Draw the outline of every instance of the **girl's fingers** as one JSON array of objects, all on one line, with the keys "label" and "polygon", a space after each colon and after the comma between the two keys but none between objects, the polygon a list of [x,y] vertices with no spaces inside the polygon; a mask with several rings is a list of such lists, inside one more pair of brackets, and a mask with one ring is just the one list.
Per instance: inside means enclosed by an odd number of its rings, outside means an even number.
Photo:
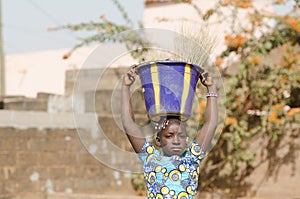
[{"label": "girl's fingers", "polygon": [[206,71],[204,71],[204,72],[200,74],[201,78],[201,82],[204,83],[207,79],[209,75],[210,74]]},{"label": "girl's fingers", "polygon": [[136,74],[136,67],[139,65],[135,64],[131,66],[129,71],[131,71]]},{"label": "girl's fingers", "polygon": [[135,80],[136,73],[134,73],[134,72],[130,70],[130,71],[127,72],[128,81],[129,80],[132,82],[136,81]]},{"label": "girl's fingers", "polygon": [[129,73],[127,73],[127,75],[128,79],[132,79],[132,75]]},{"label": "girl's fingers", "polygon": [[123,83],[126,85],[130,85],[134,83],[135,82],[135,78],[137,74],[135,69],[137,65],[134,65],[130,67],[130,68],[124,76],[123,79]]},{"label": "girl's fingers", "polygon": [[134,68],[132,68],[127,72],[129,73],[133,76],[137,75],[137,74]]},{"label": "girl's fingers", "polygon": [[201,77],[201,81],[203,85],[208,86],[212,85],[213,83],[213,79],[210,73],[206,71],[204,72],[200,75]]}]

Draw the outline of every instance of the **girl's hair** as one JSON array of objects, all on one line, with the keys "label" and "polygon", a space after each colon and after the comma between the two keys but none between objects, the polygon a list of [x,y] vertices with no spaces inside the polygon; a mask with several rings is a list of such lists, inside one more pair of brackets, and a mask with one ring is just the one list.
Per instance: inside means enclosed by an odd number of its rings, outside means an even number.
[{"label": "girl's hair", "polygon": [[157,134],[164,130],[170,123],[176,122],[180,124],[180,125],[184,125],[185,128],[186,124],[186,123],[182,121],[181,121],[179,116],[162,116],[158,122],[155,122],[154,127],[155,131]]}]

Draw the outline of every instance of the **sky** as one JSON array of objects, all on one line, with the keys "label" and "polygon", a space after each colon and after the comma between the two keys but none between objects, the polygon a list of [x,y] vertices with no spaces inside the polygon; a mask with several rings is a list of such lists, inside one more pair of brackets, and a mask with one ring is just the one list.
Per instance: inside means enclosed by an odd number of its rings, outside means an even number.
[{"label": "sky", "polygon": [[295,5],[296,7],[295,1],[291,0],[289,2],[288,0],[285,4],[274,6],[274,11],[278,14],[282,15],[287,14],[292,10]]},{"label": "sky", "polygon": [[[92,21],[98,21],[100,16],[104,14],[106,18],[118,23],[124,23],[122,16],[111,0],[2,0],[2,25],[3,48],[4,54],[27,53],[27,52],[47,50],[52,49],[71,48],[80,41],[77,39],[87,35],[87,33],[82,33],[72,32],[68,30],[52,31],[47,31],[48,27],[55,27],[68,24],[73,24]],[[143,20],[144,4],[144,0],[120,0],[119,2],[122,4],[131,19],[135,22]],[[284,6],[279,6],[275,8],[279,13],[283,13],[290,9],[293,5],[289,4]]]},{"label": "sky", "polygon": [[[15,54],[54,49],[67,48],[71,48],[78,43],[78,38],[87,34],[72,32],[67,30],[53,31],[47,31],[48,27],[55,27],[68,24],[74,24],[83,22],[98,21],[100,16],[104,14],[107,19],[119,23],[124,23],[122,16],[111,0],[2,0],[2,25],[3,48],[4,54]],[[132,21],[141,21],[143,18],[144,4],[144,0],[122,0],[120,1]]]}]

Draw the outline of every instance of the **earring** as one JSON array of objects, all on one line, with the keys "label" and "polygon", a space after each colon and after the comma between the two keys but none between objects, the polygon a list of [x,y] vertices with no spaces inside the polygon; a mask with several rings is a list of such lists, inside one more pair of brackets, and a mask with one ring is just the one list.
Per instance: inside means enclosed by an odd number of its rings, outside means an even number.
[{"label": "earring", "polygon": [[187,136],[186,140],[186,144],[188,144],[189,138]]}]

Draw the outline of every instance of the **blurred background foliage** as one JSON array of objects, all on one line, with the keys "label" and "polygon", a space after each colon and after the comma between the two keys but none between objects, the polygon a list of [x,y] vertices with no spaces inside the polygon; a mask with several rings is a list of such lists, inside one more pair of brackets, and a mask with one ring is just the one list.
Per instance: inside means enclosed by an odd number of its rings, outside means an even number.
[{"label": "blurred background foliage", "polygon": [[[203,14],[203,20],[208,21],[217,14],[219,21],[227,20],[232,26],[231,30],[225,36],[226,49],[216,58],[215,65],[219,70],[223,78],[226,91],[226,117],[225,125],[220,138],[206,162],[202,165],[205,175],[202,176],[200,188],[205,191],[213,191],[220,190],[233,197],[248,195],[254,195],[256,191],[249,180],[252,173],[263,164],[267,164],[264,178],[267,179],[272,176],[276,179],[280,168],[284,165],[290,165],[291,175],[295,175],[295,159],[299,150],[300,92],[299,88],[300,82],[300,50],[299,46],[300,40],[300,14],[296,4],[292,11],[282,15],[272,12],[268,12],[255,8],[252,0],[224,0]],[[232,55],[239,58],[228,66],[228,61]],[[288,3],[284,0],[269,2],[275,5]],[[247,26],[243,27],[239,21],[248,19]],[[239,12],[244,12],[246,17],[242,19],[237,17]],[[223,7],[227,8],[225,13]]]},{"label": "blurred background foliage", "polygon": [[[277,178],[278,172],[283,165],[290,165],[290,174],[294,176],[296,165],[295,159],[299,150],[300,95],[300,14],[298,8],[299,0],[294,1],[294,8],[285,14],[279,14],[254,7],[254,0],[219,0],[214,7],[203,13],[199,7],[191,1],[177,1],[189,4],[197,10],[200,17],[207,23],[220,24],[224,21],[232,25],[224,35],[225,49],[216,56],[213,64],[221,74],[225,86],[226,100],[226,118],[220,133],[219,139],[212,151],[202,165],[202,174],[200,178],[200,192],[220,192],[234,198],[240,196],[255,195],[256,189],[248,178],[263,164],[267,164],[264,179],[271,177]],[[115,4],[128,22],[127,26],[113,23],[101,15],[98,22],[91,22],[52,28],[52,30],[67,29],[74,31],[83,30],[88,30],[95,33],[92,37],[82,39],[78,45],[63,57],[67,59],[76,48],[95,42],[124,42],[135,58],[143,62],[143,53],[147,51],[145,41],[138,37],[116,39],[115,35],[124,31],[134,29],[132,23],[119,2],[114,0]],[[137,189],[144,189],[141,176],[134,174],[133,183]],[[271,6],[284,5],[292,0],[274,0],[268,1]],[[200,101],[196,112],[202,116],[205,107],[205,102]],[[203,117],[198,117],[196,120],[190,122],[194,125],[203,122]],[[241,20],[248,20],[247,26],[241,25]],[[239,13],[244,14],[244,18],[239,18]]]}]

